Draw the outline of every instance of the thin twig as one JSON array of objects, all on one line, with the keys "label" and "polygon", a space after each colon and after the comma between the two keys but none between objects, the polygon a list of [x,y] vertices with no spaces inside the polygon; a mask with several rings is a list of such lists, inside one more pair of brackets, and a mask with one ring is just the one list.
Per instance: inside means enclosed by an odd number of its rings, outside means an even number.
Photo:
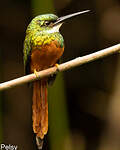
[{"label": "thin twig", "polygon": [[110,47],[94,53],[81,57],[79,57],[77,58],[62,64],[60,64],[58,68],[54,67],[41,71],[36,74],[39,76],[35,77],[37,76],[33,73],[29,75],[24,76],[10,81],[5,82],[0,84],[0,91],[7,89],[23,84],[34,81],[40,79],[44,77],[50,76],[52,74],[57,73],[57,70],[59,69],[60,72],[65,71],[67,70],[81,65],[95,60],[98,59],[102,58],[106,56],[111,55],[114,53],[116,53],[120,51],[120,44],[117,44],[117,45]]}]

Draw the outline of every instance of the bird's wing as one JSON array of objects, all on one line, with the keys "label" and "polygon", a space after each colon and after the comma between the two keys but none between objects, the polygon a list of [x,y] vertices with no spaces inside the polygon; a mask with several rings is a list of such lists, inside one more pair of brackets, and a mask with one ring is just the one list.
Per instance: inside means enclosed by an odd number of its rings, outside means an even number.
[{"label": "bird's wing", "polygon": [[24,55],[24,70],[26,74],[29,74],[30,73],[30,69],[31,55],[31,38],[27,36],[26,37],[24,43],[24,47],[23,51]]}]

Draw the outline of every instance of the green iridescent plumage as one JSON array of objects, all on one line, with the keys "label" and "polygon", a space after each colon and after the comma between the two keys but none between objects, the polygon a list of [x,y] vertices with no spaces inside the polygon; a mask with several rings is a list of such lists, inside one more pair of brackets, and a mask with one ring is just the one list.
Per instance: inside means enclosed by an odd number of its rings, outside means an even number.
[{"label": "green iridescent plumage", "polygon": [[[57,41],[62,48],[64,45],[64,41],[62,35],[58,32],[60,31],[56,31],[56,33],[53,29],[53,23],[59,18],[56,15],[52,14],[46,14],[44,15],[40,15],[34,18],[28,26],[27,30],[26,31],[26,35],[24,43],[24,59],[25,71],[27,66],[28,67],[30,66],[26,64],[28,64],[30,60],[29,58],[33,47],[36,48],[34,47],[39,47],[40,51],[41,50],[40,48],[41,46],[46,44],[50,44],[51,41],[57,40]],[[29,72],[28,70],[27,73]]]}]

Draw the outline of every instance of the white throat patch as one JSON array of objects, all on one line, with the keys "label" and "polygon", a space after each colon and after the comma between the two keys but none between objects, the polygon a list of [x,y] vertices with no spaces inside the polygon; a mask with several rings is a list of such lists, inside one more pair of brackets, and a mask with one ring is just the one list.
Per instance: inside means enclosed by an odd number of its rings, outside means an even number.
[{"label": "white throat patch", "polygon": [[60,26],[61,28],[62,23],[59,24],[54,26],[50,29],[45,32],[49,33],[52,33],[59,32]]}]

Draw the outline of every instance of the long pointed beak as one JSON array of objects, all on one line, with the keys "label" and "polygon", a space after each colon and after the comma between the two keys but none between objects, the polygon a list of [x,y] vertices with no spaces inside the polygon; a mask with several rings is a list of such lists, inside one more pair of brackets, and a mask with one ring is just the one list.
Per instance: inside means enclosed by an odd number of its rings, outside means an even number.
[{"label": "long pointed beak", "polygon": [[56,21],[55,23],[54,21],[54,25],[61,24],[65,21],[73,17],[86,13],[90,11],[91,10],[86,10],[84,11],[83,11],[71,14],[61,17],[59,17]]}]

